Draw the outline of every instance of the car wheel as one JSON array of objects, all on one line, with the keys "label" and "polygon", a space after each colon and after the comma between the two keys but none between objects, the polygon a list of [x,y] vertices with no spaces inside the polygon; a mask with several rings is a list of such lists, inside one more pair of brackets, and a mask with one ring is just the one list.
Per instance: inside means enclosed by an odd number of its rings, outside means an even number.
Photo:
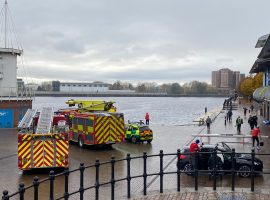
[{"label": "car wheel", "polygon": [[153,140],[148,140],[147,143],[151,143],[152,141]]},{"label": "car wheel", "polygon": [[192,172],[193,168],[191,164],[190,163],[186,163],[183,168],[183,172],[189,175],[193,174],[192,173],[191,170]]},{"label": "car wheel", "polygon": [[79,143],[79,147],[82,148],[84,147],[84,142],[82,136],[80,136],[78,140],[80,141],[78,141]]},{"label": "car wheel", "polygon": [[251,168],[251,167],[247,165],[243,165],[239,167],[239,175],[242,177],[249,177],[250,176]]},{"label": "car wheel", "polygon": [[137,144],[137,140],[135,136],[132,136],[131,141],[131,142],[135,144],[136,142]]}]

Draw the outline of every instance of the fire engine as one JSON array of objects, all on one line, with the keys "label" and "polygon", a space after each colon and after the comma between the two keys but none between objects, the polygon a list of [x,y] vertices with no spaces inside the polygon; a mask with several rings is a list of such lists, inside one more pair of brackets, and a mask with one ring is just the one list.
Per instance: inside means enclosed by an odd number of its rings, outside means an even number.
[{"label": "fire engine", "polygon": [[38,168],[67,168],[69,165],[69,154],[68,131],[68,126],[66,125],[66,121],[65,116],[54,113],[53,108],[46,107],[41,110],[37,118],[37,109],[28,109],[26,113],[20,122],[18,126],[18,168],[22,170],[28,170]]},{"label": "fire engine", "polygon": [[92,101],[82,100],[70,100],[65,103],[70,106],[74,106],[78,103],[78,108],[75,110],[65,110],[65,114],[68,115],[70,128],[69,135],[69,140],[77,142],[82,149],[86,145],[100,145],[113,144],[117,142],[123,142],[125,136],[124,117],[123,113],[118,113],[113,105],[114,101],[104,101],[96,100]]}]

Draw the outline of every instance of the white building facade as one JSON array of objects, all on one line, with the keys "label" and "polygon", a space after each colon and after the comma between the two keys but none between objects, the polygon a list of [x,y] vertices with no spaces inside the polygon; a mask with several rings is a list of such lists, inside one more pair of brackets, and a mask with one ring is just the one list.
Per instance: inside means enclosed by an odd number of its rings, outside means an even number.
[{"label": "white building facade", "polygon": [[1,88],[0,92],[0,96],[16,96],[17,94],[17,56],[22,54],[22,50],[15,49],[9,48],[0,48],[0,88]]},{"label": "white building facade", "polygon": [[108,92],[110,84],[106,83],[77,83],[61,82],[60,85],[60,92],[92,92],[90,93],[97,92]]}]

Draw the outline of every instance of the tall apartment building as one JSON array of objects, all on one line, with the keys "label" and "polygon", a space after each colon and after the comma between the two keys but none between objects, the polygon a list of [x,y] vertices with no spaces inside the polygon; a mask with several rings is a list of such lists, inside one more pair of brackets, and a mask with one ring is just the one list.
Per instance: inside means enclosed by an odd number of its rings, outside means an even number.
[{"label": "tall apartment building", "polygon": [[233,71],[227,68],[224,68],[217,71],[212,71],[212,86],[217,88],[217,89],[220,93],[227,94],[231,93],[231,91],[236,90],[237,90],[241,81],[245,78],[245,74],[240,74],[240,72],[238,71]]}]

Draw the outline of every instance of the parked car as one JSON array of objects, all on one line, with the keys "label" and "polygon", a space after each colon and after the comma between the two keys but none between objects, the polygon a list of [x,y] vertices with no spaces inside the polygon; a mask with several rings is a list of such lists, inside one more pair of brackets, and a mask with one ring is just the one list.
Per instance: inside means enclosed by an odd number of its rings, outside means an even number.
[{"label": "parked car", "polygon": [[[199,158],[198,167],[199,170],[208,170],[208,162],[211,155],[210,153],[214,151],[215,150],[217,150],[217,156],[220,156],[222,161],[222,166],[220,167],[224,170],[231,170],[232,166],[232,161],[231,154],[232,150],[226,143],[222,142],[214,145],[203,145],[201,148],[200,152],[204,153],[206,154],[199,154]],[[238,172],[239,170],[239,175],[242,177],[249,177],[251,173],[251,168],[252,164],[251,155],[249,154],[242,154],[236,153],[235,156],[235,168]],[[188,154],[189,152],[189,147],[187,146],[182,149],[180,157],[180,163],[179,161],[178,166],[183,172],[187,172],[193,170],[193,168],[191,164],[190,163],[190,155],[182,155],[184,154]],[[254,160],[254,171],[258,171],[259,172],[263,170],[263,163],[260,159],[255,157]]]},{"label": "parked car", "polygon": [[148,127],[150,126],[143,124],[145,123],[139,122],[133,122],[125,125],[125,137],[126,141],[128,141],[134,143],[146,141],[149,143],[151,143],[153,139],[153,131]]}]

